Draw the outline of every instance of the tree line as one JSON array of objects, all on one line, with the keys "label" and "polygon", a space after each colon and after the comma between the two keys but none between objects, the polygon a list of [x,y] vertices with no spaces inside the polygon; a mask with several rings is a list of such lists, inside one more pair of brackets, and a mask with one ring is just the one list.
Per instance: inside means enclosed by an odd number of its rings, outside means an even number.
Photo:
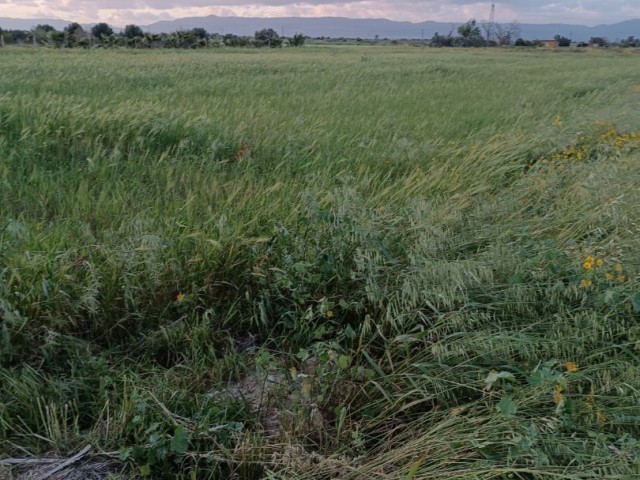
[{"label": "tree line", "polygon": [[[87,31],[78,23],[73,22],[60,31],[49,25],[38,25],[31,30],[4,30],[0,27],[0,47],[9,44],[20,45],[47,46],[59,48],[125,47],[132,48],[176,48],[189,49],[224,46],[243,47],[279,47],[288,46],[299,47],[304,45],[307,37],[299,33],[289,38],[280,35],[271,28],[256,31],[253,37],[228,34],[209,33],[203,27],[158,34],[144,31],[140,26],[133,24],[128,25],[119,33],[106,23],[98,23]],[[452,31],[445,35],[437,33],[427,42],[431,47],[484,47],[513,45],[524,47],[542,46],[543,42],[538,40],[526,40],[520,37],[520,28],[517,22],[506,24],[487,22],[478,23],[474,18],[456,28],[457,35]],[[587,42],[574,43],[577,47],[596,46],[640,47],[640,39],[631,36],[619,42],[610,42],[604,37],[593,37]],[[557,34],[553,39],[558,47],[567,47],[573,44],[571,39]]]},{"label": "tree line", "polygon": [[253,37],[241,36],[230,34],[222,35],[215,33],[211,34],[203,28],[196,28],[168,33],[158,34],[144,31],[140,26],[132,24],[127,26],[120,32],[116,32],[108,23],[97,23],[87,31],[78,23],[69,23],[61,32],[50,25],[38,25],[31,30],[4,30],[0,27],[0,47],[10,44],[21,45],[46,46],[60,48],[126,47],[131,48],[175,48],[192,49],[213,46],[257,47],[279,47],[288,46],[299,47],[305,45],[306,37],[298,33],[289,38],[281,36],[274,30],[270,28],[257,31]]},{"label": "tree line", "polygon": [[[436,34],[431,38],[430,45],[434,47],[483,47],[516,45],[514,46],[532,47],[544,45],[542,40],[526,40],[520,37],[520,28],[517,22],[505,24],[487,22],[479,23],[472,19],[457,28],[457,36],[452,31],[445,35]],[[631,47],[640,47],[640,40],[631,35],[627,39],[617,42],[610,42],[604,37],[591,37],[589,41],[575,43],[577,47],[595,46],[604,47],[608,46]],[[574,44],[571,39],[561,35],[555,35],[553,41],[560,47],[567,47]]]}]

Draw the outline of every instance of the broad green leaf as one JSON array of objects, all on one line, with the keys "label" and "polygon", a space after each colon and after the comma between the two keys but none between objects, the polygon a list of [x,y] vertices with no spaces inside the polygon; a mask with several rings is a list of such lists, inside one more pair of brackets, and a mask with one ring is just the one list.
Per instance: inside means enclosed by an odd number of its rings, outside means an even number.
[{"label": "broad green leaf", "polygon": [[510,395],[506,395],[501,398],[499,403],[497,404],[496,408],[498,412],[505,416],[511,417],[516,415],[517,409],[517,404]]},{"label": "broad green leaf", "polygon": [[338,361],[337,363],[339,368],[344,370],[348,368],[350,362],[349,357],[345,356],[346,355],[341,355],[340,357],[339,355]]},{"label": "broad green leaf", "polygon": [[503,371],[501,372],[490,372],[488,376],[485,378],[484,382],[486,385],[485,389],[489,390],[493,387],[494,383],[501,379],[511,381],[515,381],[515,377],[512,373]]},{"label": "broad green leaf", "polygon": [[189,439],[188,434],[185,429],[182,425],[178,425],[175,429],[173,437],[171,443],[171,449],[174,453],[183,454],[187,451],[188,447]]}]

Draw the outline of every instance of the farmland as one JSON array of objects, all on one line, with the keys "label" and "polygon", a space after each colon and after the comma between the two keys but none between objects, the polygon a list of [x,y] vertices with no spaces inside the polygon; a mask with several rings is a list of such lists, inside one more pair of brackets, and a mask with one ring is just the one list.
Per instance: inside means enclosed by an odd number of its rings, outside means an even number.
[{"label": "farmland", "polygon": [[544,479],[633,478],[640,470],[640,90],[637,51],[447,50],[402,47],[309,46],[301,49],[192,51],[60,51],[5,47],[0,56],[0,456],[70,455],[84,447],[127,468],[120,478],[357,479]]}]

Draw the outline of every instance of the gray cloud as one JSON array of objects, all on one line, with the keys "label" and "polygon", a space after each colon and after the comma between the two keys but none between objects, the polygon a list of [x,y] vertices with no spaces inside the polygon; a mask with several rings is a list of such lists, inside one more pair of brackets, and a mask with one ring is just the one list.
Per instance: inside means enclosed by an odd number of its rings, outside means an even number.
[{"label": "gray cloud", "polygon": [[[399,20],[422,21],[428,20],[451,21],[463,21],[472,17],[480,19],[488,17],[491,1],[472,0],[248,0],[44,0],[0,0],[0,16],[23,17],[49,16],[86,22],[107,21],[121,24],[131,22],[148,23],[161,19],[206,15],[274,16],[290,15],[311,16],[385,17]],[[500,21],[518,20],[523,23],[550,22],[600,24],[640,17],[640,0],[495,0],[497,16]]]}]

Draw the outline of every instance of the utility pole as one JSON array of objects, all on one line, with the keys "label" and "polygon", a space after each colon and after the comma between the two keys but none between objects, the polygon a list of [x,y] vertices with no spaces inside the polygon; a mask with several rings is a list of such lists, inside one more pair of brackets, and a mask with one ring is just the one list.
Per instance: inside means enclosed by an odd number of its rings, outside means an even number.
[{"label": "utility pole", "polygon": [[492,39],[495,28],[495,4],[491,4],[491,11],[490,15],[489,26],[487,34],[487,43],[490,43]]}]

